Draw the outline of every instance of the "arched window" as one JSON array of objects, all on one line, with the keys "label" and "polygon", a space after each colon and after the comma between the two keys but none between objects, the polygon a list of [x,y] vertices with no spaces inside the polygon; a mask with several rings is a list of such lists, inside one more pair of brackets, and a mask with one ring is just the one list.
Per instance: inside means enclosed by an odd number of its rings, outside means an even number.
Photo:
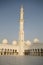
[{"label": "arched window", "polygon": [[39,53],[39,48],[38,51]]},{"label": "arched window", "polygon": [[13,55],[14,53],[14,48],[13,50]]}]

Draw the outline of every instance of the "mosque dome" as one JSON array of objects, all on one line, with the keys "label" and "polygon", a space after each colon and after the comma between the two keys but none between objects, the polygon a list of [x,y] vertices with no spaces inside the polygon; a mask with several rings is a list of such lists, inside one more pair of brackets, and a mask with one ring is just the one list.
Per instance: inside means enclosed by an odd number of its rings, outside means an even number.
[{"label": "mosque dome", "polygon": [[8,40],[7,39],[3,39],[2,43],[5,44],[9,43],[8,42]]},{"label": "mosque dome", "polygon": [[39,43],[39,39],[35,38],[33,42],[35,43]]},{"label": "mosque dome", "polygon": [[32,43],[28,40],[27,39],[26,45],[30,46],[31,44]]},{"label": "mosque dome", "polygon": [[12,41],[13,46],[14,45],[17,45],[17,41],[13,40],[15,41]]}]

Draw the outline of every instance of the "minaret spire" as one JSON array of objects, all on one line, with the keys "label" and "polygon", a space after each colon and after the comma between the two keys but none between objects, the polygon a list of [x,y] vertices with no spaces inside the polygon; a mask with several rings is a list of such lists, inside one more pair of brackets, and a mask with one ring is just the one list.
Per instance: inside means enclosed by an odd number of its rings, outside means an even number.
[{"label": "minaret spire", "polygon": [[23,19],[24,14],[23,10],[23,6],[22,4],[20,11],[20,19]]}]

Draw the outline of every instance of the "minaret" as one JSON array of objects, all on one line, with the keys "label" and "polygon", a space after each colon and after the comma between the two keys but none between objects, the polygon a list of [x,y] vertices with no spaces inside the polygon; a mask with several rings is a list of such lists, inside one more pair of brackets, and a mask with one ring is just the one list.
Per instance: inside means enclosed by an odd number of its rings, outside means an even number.
[{"label": "minaret", "polygon": [[19,37],[19,48],[20,46],[19,53],[21,55],[23,55],[24,49],[24,15],[23,6],[21,6],[20,13],[20,26]]},{"label": "minaret", "polygon": [[23,6],[21,6],[20,13],[20,40],[23,41],[24,41],[24,17]]}]

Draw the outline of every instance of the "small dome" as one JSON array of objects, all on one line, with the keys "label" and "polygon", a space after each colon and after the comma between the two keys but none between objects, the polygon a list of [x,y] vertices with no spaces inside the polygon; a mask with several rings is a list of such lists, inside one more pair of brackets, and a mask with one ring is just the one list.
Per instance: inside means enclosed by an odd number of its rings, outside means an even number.
[{"label": "small dome", "polygon": [[31,42],[29,40],[25,43],[29,46],[31,45]]},{"label": "small dome", "polygon": [[9,43],[8,42],[8,40],[7,39],[3,39],[2,43],[5,44]]},{"label": "small dome", "polygon": [[36,37],[33,42],[35,43],[39,43],[39,41]]},{"label": "small dome", "polygon": [[14,45],[17,45],[17,41],[12,41],[13,46]]}]

